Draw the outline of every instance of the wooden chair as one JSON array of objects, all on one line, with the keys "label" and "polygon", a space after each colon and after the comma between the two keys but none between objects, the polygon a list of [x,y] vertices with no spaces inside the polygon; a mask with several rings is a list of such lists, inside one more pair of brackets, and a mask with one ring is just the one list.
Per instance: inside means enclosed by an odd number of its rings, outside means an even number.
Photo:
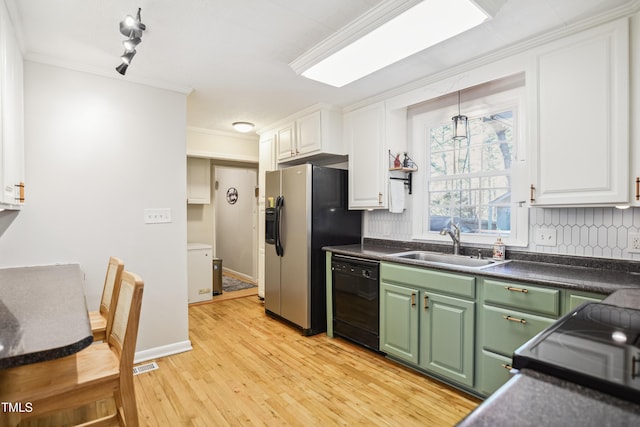
[{"label": "wooden chair", "polygon": [[0,402],[30,402],[32,411],[28,413],[1,413],[0,426],[15,426],[21,419],[41,416],[78,407],[111,397],[115,399],[116,413],[109,416],[88,422],[86,425],[112,425],[116,419],[121,426],[138,426],[138,418],[133,379],[133,363],[144,284],[140,277],[125,270],[122,274],[119,294],[114,308],[113,326],[105,342],[92,345],[77,353],[63,358],[0,370]]},{"label": "wooden chair", "polygon": [[110,257],[104,284],[99,310],[89,312],[90,323],[94,341],[104,341],[109,332],[108,327],[110,328],[113,314],[110,308],[113,303],[117,298],[117,287],[120,283],[122,273],[124,269],[124,265],[123,261],[115,257]]}]

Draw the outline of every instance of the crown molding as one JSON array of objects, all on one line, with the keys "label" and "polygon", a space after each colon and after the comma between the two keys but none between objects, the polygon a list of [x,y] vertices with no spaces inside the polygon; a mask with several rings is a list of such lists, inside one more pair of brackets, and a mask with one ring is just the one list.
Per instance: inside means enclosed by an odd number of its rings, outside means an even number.
[{"label": "crown molding", "polygon": [[299,75],[313,65],[333,54],[397,16],[421,2],[423,0],[387,0],[382,2],[322,41],[294,60],[288,65]]},{"label": "crown molding", "polygon": [[124,76],[117,73],[111,68],[105,69],[105,68],[66,60],[46,55],[34,53],[27,53],[24,60],[58,67],[114,79],[148,86],[180,93],[188,96],[193,90],[193,88],[179,85],[163,81],[130,75]]},{"label": "crown molding", "polygon": [[187,126],[187,131],[195,132],[200,133],[231,138],[245,140],[251,142],[258,142],[258,137],[256,133],[244,133],[224,131],[212,129],[191,126]]}]

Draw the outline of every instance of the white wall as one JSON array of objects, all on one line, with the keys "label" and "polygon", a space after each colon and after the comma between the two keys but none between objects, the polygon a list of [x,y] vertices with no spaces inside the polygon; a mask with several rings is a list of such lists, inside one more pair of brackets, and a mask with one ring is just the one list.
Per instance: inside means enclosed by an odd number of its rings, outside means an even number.
[{"label": "white wall", "polygon": [[[186,95],[127,82],[125,78],[109,78],[26,61],[25,66],[25,144],[26,204],[20,213],[0,212],[0,267],[60,263],[79,263],[85,274],[87,305],[97,310],[109,255],[116,255],[124,260],[126,269],[141,274],[145,284],[136,357],[189,349],[186,274]],[[171,208],[172,222],[167,224],[144,225],[143,209],[150,208]]]}]

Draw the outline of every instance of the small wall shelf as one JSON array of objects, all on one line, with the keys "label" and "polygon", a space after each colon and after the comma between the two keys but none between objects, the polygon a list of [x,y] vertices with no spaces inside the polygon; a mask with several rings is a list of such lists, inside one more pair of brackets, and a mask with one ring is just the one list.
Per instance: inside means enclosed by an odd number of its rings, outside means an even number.
[{"label": "small wall shelf", "polygon": [[408,188],[408,194],[412,195],[412,173],[417,171],[418,168],[414,161],[404,152],[404,158],[400,166],[395,166],[394,163],[397,158],[399,159],[399,154],[394,157],[389,149],[389,163],[390,161],[389,171],[393,171],[402,172],[406,173],[406,177],[390,177],[391,180],[399,180],[404,181],[404,185]]}]

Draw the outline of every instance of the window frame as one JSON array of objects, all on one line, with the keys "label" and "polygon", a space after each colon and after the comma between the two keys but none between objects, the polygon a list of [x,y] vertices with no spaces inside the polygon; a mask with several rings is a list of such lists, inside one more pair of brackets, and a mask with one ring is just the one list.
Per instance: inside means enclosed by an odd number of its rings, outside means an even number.
[{"label": "window frame", "polygon": [[[471,118],[494,113],[499,110],[512,109],[514,124],[513,136],[514,140],[511,170],[511,215],[513,223],[510,235],[501,237],[507,246],[528,246],[529,229],[526,185],[527,179],[525,137],[526,133],[525,110],[526,106],[524,76],[514,78],[508,78],[480,85],[463,92],[460,108],[461,113]],[[412,240],[450,242],[451,238],[429,230],[428,217],[428,180],[430,167],[429,132],[432,126],[442,125],[458,114],[458,94],[455,92],[412,107],[408,109],[409,139],[417,163],[423,166],[416,172],[413,180],[415,187],[413,204]],[[462,243],[494,244],[498,234],[463,233],[461,237]]]}]

